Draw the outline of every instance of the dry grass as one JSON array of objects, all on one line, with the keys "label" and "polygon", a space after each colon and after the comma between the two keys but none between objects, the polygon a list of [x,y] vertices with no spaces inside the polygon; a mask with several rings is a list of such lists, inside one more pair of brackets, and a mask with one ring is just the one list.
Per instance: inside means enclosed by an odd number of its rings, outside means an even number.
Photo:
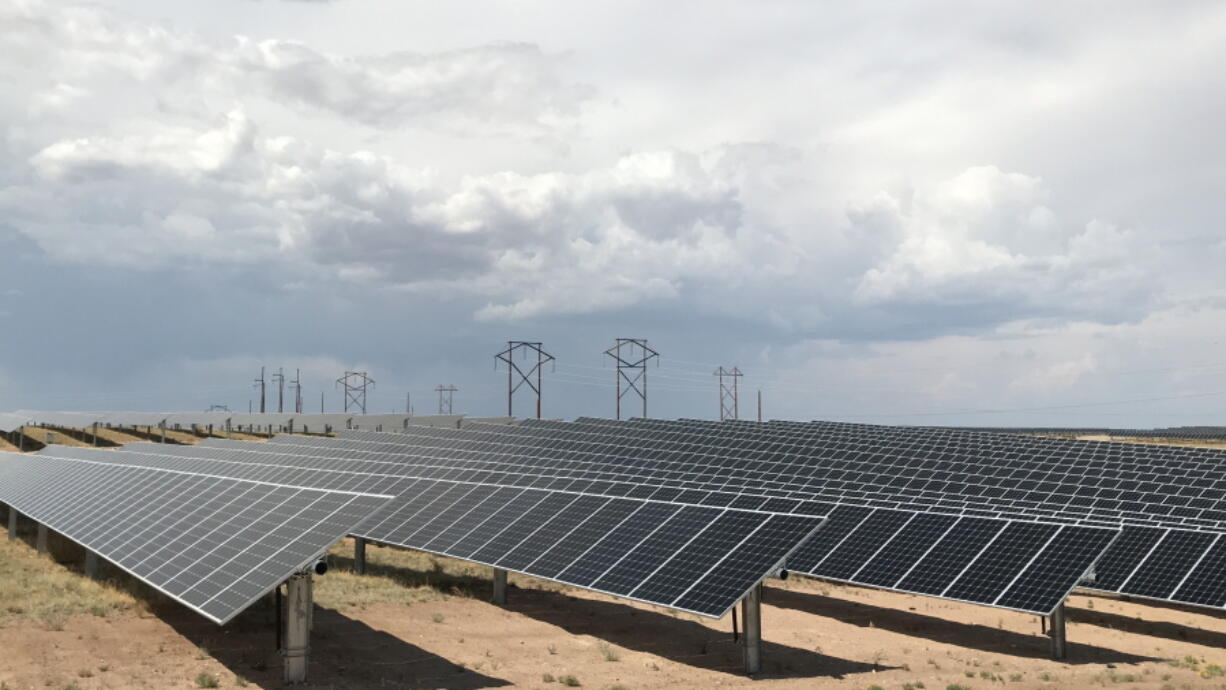
[{"label": "dry grass", "polygon": [[50,558],[40,556],[24,541],[9,542],[6,536],[0,538],[0,627],[23,621],[36,621],[52,629],[61,629],[69,618],[80,615],[107,616],[117,612],[144,610],[148,606],[137,590],[138,585],[125,576],[109,580],[92,581],[84,577],[76,566],[57,563]]},{"label": "dry grass", "polygon": [[[62,432],[40,428],[41,427],[26,426],[24,428],[26,436],[44,444],[53,444],[78,447],[85,447],[89,445],[75,439]],[[54,441],[48,440],[53,438]]]},{"label": "dry grass", "polygon": [[[314,592],[318,605],[339,610],[367,608],[379,604],[396,604],[407,605],[421,602],[444,601],[452,597],[488,599],[491,592],[490,571],[488,567],[416,552],[367,545],[367,570],[365,575],[356,575],[352,569],[352,540],[345,540],[333,548],[329,558],[331,567],[327,576],[316,580]],[[521,588],[558,589],[562,587],[512,575],[511,581]]]}]

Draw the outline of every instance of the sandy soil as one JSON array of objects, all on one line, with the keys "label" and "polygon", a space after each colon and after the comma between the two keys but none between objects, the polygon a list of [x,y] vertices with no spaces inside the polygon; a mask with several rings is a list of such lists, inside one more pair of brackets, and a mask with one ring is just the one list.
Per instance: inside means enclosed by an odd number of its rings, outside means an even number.
[{"label": "sandy soil", "polygon": [[[475,598],[436,592],[426,600],[348,605],[344,600],[347,585],[334,586],[327,578],[354,581],[345,558],[334,559],[335,570],[320,581],[330,605],[316,607],[309,688],[423,687],[464,689],[508,686],[558,689],[568,675],[587,688],[735,687],[881,689],[1009,686],[1018,689],[1104,687],[1168,689],[1225,687],[1217,665],[1226,662],[1226,615],[1076,595],[1069,604],[1069,661],[1049,661],[1047,643],[1034,616],[861,588],[834,587],[810,580],[773,581],[766,591],[763,616],[765,674],[755,681],[742,675],[740,650],[730,636],[730,620],[713,621],[512,576],[509,606],[502,609]],[[222,629],[173,603],[100,614],[81,614],[63,619],[0,618],[0,681],[8,688],[194,688],[201,673],[217,679],[222,687],[281,687],[271,607],[262,603]],[[394,573],[399,552],[375,548],[369,555],[376,581],[392,576],[429,580],[456,562],[436,559],[433,570]]]},{"label": "sandy soil", "polygon": [[0,451],[11,452],[18,452],[18,447],[12,444],[5,438],[0,438]]}]

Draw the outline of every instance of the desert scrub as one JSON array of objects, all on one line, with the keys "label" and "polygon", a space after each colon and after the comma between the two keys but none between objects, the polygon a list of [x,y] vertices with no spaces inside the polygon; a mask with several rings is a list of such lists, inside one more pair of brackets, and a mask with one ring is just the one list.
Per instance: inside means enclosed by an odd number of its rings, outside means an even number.
[{"label": "desert scrub", "polygon": [[134,594],[137,585],[125,577],[114,580],[96,581],[87,579],[69,566],[59,564],[39,554],[23,542],[10,542],[6,539],[0,539],[0,626],[23,620],[37,621],[52,629],[62,629],[68,619],[78,615],[91,615],[103,617],[115,612],[138,609],[146,606],[145,601]]}]

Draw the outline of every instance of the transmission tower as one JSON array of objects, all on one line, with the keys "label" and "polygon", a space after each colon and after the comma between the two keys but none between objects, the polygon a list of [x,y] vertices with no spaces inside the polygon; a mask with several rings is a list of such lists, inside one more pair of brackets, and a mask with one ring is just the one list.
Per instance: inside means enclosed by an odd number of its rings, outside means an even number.
[{"label": "transmission tower", "polygon": [[273,382],[278,386],[278,413],[284,413],[284,400],[285,378],[282,367],[278,372],[272,375]]},{"label": "transmission tower", "polygon": [[291,387],[294,391],[294,411],[297,415],[303,413],[303,404],[302,387],[300,375],[300,369],[295,369],[295,378],[290,383]]},{"label": "transmission tower", "polygon": [[[544,364],[556,360],[553,356],[543,350],[541,342],[515,341],[508,341],[506,350],[495,355],[495,371],[499,360],[507,364],[508,404],[508,416],[513,416],[513,394],[525,383],[536,395],[536,418],[541,418],[542,411],[541,394],[541,376]],[[527,371],[514,362],[514,356],[517,351],[521,354],[521,360],[535,353],[535,362]]]},{"label": "transmission tower", "polygon": [[642,417],[647,418],[647,363],[653,359],[658,359],[659,353],[647,346],[647,339],[618,338],[614,346],[605,351],[605,354],[613,358],[616,364],[616,419],[621,420],[622,397],[632,390],[642,399]]},{"label": "transmission tower", "polygon": [[719,378],[720,400],[720,421],[739,419],[739,378],[743,375],[736,366],[729,370],[721,366],[713,374]]},{"label": "transmission tower", "polygon": [[358,411],[362,414],[366,414],[367,388],[375,386],[375,381],[369,378],[366,372],[359,372],[347,371],[336,383],[344,388],[344,413],[349,413],[351,408]]},{"label": "transmission tower", "polygon": [[449,415],[453,413],[453,393],[460,390],[451,383],[445,386],[440,384],[434,390],[439,393],[438,408],[439,415],[445,414]]},{"label": "transmission tower", "polygon": [[[259,411],[261,414],[265,413],[265,394],[266,390],[265,371],[265,367],[262,366],[260,377],[254,381],[254,388],[258,388],[260,392],[259,405]],[[249,403],[249,413],[250,409],[251,405]]]}]

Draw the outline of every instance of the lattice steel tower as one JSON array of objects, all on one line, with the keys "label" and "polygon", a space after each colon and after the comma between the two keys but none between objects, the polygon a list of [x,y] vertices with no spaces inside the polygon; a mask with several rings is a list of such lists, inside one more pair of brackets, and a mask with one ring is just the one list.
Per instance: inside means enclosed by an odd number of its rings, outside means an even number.
[{"label": "lattice steel tower", "polygon": [[[261,414],[265,413],[266,390],[265,367],[262,365],[260,377],[254,380],[254,388],[257,388],[260,392],[260,400],[259,411]],[[249,403],[249,413],[251,412]]]},{"label": "lattice steel tower", "polygon": [[720,406],[720,421],[739,419],[739,390],[738,381],[742,374],[736,366],[729,370],[721,366],[713,374],[719,378]]},{"label": "lattice steel tower", "polygon": [[352,409],[359,410],[361,414],[366,414],[367,388],[375,386],[375,381],[368,376],[366,372],[360,372],[346,371],[344,375],[335,382],[344,388],[344,410],[347,414]]},{"label": "lattice steel tower", "polygon": [[444,385],[441,384],[434,389],[439,394],[438,403],[438,414],[453,414],[453,393],[460,390],[452,384]]},{"label": "lattice steel tower", "polygon": [[[496,355],[495,371],[499,361],[507,363],[508,407],[507,415],[513,417],[513,394],[525,383],[536,395],[536,418],[541,418],[542,410],[541,377],[544,364],[556,360],[553,356],[543,350],[541,342],[517,341],[508,341],[506,349]],[[518,351],[522,360],[535,354],[535,362],[526,371],[514,362],[514,355]],[[532,380],[535,375],[535,384]]]},{"label": "lattice steel tower", "polygon": [[642,402],[642,417],[647,418],[647,364],[650,360],[658,358],[659,353],[647,346],[647,339],[618,338],[614,346],[605,351],[606,355],[612,357],[616,364],[616,396],[615,401],[616,419],[621,419],[622,397],[631,391],[637,393]]},{"label": "lattice steel tower", "polygon": [[273,374],[272,375],[273,382],[278,386],[278,413],[284,413],[284,400],[285,378],[283,368],[280,368],[278,372]]}]

